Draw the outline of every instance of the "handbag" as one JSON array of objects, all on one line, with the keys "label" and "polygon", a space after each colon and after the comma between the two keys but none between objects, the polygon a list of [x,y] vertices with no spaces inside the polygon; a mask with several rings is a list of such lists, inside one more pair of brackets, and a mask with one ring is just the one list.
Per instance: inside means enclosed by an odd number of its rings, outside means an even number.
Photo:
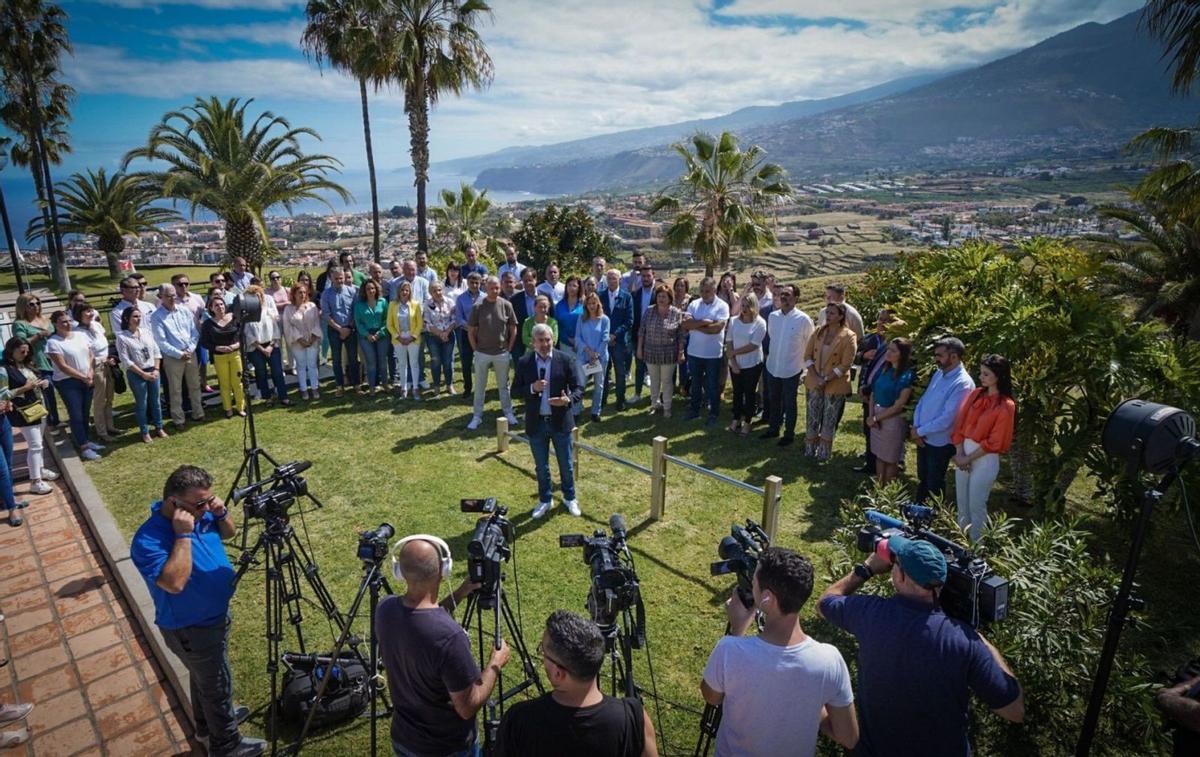
[{"label": "handbag", "polygon": [[16,408],[26,423],[32,425],[39,423],[44,418],[48,415],[48,411],[44,404],[38,401],[36,401],[28,405],[20,406],[16,406]]},{"label": "handbag", "polygon": [[124,373],[120,368],[118,364],[109,364],[107,367],[110,373],[114,393],[120,394],[126,392],[127,388],[127,382]]}]

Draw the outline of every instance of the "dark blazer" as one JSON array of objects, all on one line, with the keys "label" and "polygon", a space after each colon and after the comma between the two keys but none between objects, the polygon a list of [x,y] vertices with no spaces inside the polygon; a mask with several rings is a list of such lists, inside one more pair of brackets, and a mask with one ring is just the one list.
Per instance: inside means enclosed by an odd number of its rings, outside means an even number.
[{"label": "dark blazer", "polygon": [[650,305],[644,309],[640,306],[642,297],[642,288],[637,291],[630,293],[631,301],[631,307],[633,313],[631,331],[631,343],[635,351],[642,321],[647,310],[655,304],[652,298],[650,301]]},{"label": "dark blazer", "polygon": [[[532,392],[532,386],[539,378],[535,351],[530,350],[517,361],[511,392],[512,396],[524,399],[526,432],[533,433],[538,429],[542,421],[540,413],[540,393]],[[554,348],[552,353],[549,377],[551,397],[558,397],[565,390],[574,405],[582,401],[583,389],[579,384],[574,358]],[[571,431],[575,428],[574,415],[570,407],[558,407],[551,405],[551,432]]]},{"label": "dark blazer", "polygon": [[522,287],[509,299],[513,307],[516,314],[516,323],[518,332],[517,339],[515,340],[511,354],[514,358],[518,358],[525,354],[526,349],[521,337],[522,330],[524,323],[533,313],[527,309],[525,292]]},{"label": "dark blazer", "polygon": [[619,291],[616,298],[615,307],[610,308],[609,293],[605,290],[598,293],[604,313],[610,318],[610,336],[615,338],[616,344],[623,344],[627,342],[634,322],[633,301],[629,293],[623,290]]}]

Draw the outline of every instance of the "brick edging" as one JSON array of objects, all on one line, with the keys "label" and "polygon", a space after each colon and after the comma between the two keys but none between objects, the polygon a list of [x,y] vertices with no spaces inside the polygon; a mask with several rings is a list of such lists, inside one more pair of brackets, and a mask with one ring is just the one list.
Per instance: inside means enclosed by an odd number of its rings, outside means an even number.
[{"label": "brick edging", "polygon": [[57,441],[47,429],[45,447],[56,461],[61,482],[69,488],[82,512],[107,564],[121,589],[134,618],[144,634],[157,661],[162,668],[179,702],[183,703],[182,709],[194,727],[194,714],[190,705],[189,673],[180,661],[170,652],[154,622],[154,605],[144,580],[132,562],[128,543],[115,522],[66,434]]}]

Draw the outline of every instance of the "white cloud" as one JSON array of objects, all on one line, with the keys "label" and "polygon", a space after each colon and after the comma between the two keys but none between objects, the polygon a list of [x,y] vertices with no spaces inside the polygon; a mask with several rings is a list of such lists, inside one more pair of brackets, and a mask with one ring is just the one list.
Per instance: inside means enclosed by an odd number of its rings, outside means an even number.
[{"label": "white cloud", "polygon": [[243,9],[266,10],[270,11],[287,10],[291,8],[304,5],[303,0],[93,0],[100,4],[109,5],[126,8],[157,8],[167,6],[188,6],[219,10]]},{"label": "white cloud", "polygon": [[303,20],[298,19],[290,21],[216,25],[217,26],[189,25],[173,27],[167,33],[172,37],[187,42],[222,42],[235,41],[248,42],[261,45],[286,45],[298,48],[306,24]]},{"label": "white cloud", "polygon": [[912,21],[925,14],[961,9],[980,9],[995,6],[997,0],[923,0],[918,3],[893,0],[802,0],[736,0],[732,4],[718,10],[719,15],[731,17],[779,17],[809,19],[843,19],[858,20],[871,23]]}]

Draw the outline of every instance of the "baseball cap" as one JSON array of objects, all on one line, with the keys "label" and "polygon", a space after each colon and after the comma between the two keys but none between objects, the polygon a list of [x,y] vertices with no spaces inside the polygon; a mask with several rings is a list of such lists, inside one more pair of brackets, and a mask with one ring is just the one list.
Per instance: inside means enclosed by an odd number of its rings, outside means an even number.
[{"label": "baseball cap", "polygon": [[900,564],[905,573],[919,585],[927,588],[934,584],[945,584],[947,569],[945,558],[941,551],[928,541],[900,536],[893,536],[888,539],[888,548]]}]

